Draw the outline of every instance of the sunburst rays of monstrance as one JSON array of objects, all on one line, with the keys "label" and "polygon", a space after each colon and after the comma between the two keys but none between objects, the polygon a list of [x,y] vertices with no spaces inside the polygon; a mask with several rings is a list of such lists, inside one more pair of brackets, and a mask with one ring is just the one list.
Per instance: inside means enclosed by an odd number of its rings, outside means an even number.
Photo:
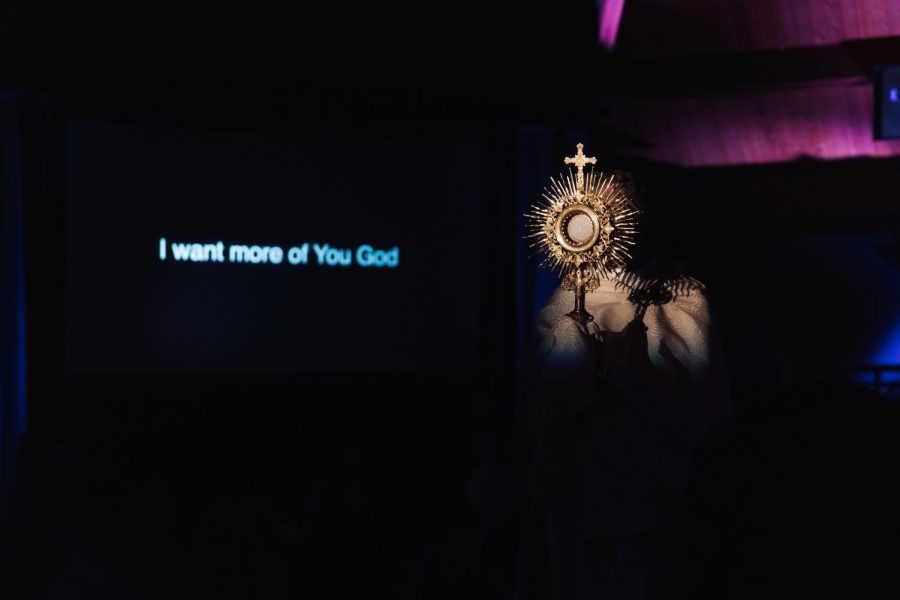
[{"label": "sunburst rays of monstrance", "polygon": [[584,165],[596,163],[596,158],[583,155],[583,144],[578,143],[576,157],[564,157],[564,163],[575,165],[577,171],[560,175],[558,180],[552,178],[543,195],[544,202],[533,206],[526,216],[528,224],[528,238],[533,238],[532,247],[546,254],[541,265],[549,267],[561,277],[563,287],[576,293],[575,309],[567,315],[583,325],[594,319],[585,308],[585,293],[597,288],[600,280],[620,271],[631,257],[629,250],[635,243],[637,209],[614,175],[592,172],[584,173]]}]

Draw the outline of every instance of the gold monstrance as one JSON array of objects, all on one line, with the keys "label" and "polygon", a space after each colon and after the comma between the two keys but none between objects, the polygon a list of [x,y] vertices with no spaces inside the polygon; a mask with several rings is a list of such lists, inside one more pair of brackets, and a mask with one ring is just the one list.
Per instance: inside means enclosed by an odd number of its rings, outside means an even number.
[{"label": "gold monstrance", "polygon": [[543,193],[544,202],[535,206],[525,215],[528,220],[528,237],[536,240],[530,245],[547,254],[541,266],[549,266],[563,278],[563,287],[576,293],[575,309],[567,315],[583,325],[594,319],[585,308],[585,293],[598,287],[600,280],[621,269],[630,257],[627,247],[634,245],[635,221],[638,212],[614,176],[591,172],[584,174],[584,165],[597,163],[597,158],[583,155],[583,144],[578,143],[576,157],[564,157],[564,164],[574,164],[578,171],[561,175],[558,181],[551,178],[551,184]]}]

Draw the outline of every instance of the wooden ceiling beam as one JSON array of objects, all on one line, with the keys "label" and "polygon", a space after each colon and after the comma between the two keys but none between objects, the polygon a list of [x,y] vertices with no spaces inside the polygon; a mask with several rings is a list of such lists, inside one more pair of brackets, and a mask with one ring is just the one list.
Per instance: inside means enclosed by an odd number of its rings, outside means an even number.
[{"label": "wooden ceiling beam", "polygon": [[615,56],[607,57],[601,68],[609,71],[608,84],[602,92],[612,98],[639,99],[689,97],[795,84],[799,82],[809,82],[857,77],[871,77],[876,64],[900,62],[900,37],[847,41],[837,45],[771,50],[692,55],[667,55],[652,59],[631,60]]}]

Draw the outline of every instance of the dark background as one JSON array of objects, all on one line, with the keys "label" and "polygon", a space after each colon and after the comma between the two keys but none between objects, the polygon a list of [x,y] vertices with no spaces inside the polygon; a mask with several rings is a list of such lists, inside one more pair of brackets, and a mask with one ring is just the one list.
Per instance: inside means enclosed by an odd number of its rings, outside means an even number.
[{"label": "dark background", "polygon": [[[534,315],[557,282],[526,259],[521,215],[580,140],[604,168],[632,172],[645,207],[643,254],[674,254],[704,283],[721,332],[736,413],[751,414],[775,377],[763,301],[779,291],[778,280],[809,271],[818,277],[801,293],[794,288],[782,303],[836,331],[853,321],[852,351],[860,378],[890,384],[889,369],[899,364],[898,151],[892,142],[872,142],[872,74],[874,65],[900,62],[896,33],[880,27],[890,3],[844,3],[875,24],[814,43],[815,6],[803,13],[796,3],[770,3],[745,20],[711,2],[626,2],[618,45],[611,53],[597,42],[598,11],[594,2],[429,4],[319,3],[290,10],[265,3],[243,11],[219,4],[124,5],[112,10],[48,2],[12,3],[0,8],[0,86],[3,90],[4,290],[4,552],[1,581],[10,597],[311,597],[508,597],[547,590],[521,562],[522,535],[528,524],[527,469],[531,445],[521,418],[519,372]],[[320,140],[329,153],[344,140],[471,146],[477,158],[476,193],[437,225],[446,243],[450,221],[466,223],[476,255],[451,267],[449,289],[473,305],[463,310],[442,298],[422,297],[415,340],[390,338],[388,344],[413,345],[442,365],[438,370],[268,373],[235,368],[213,373],[70,373],[66,368],[67,297],[67,229],[73,222],[65,175],[72,166],[67,125],[74,121],[113,123],[163,136],[179,131]],[[832,279],[850,280],[864,304],[852,320],[829,297]],[[430,164],[424,179],[441,188],[458,177],[452,164]],[[373,163],[398,173],[409,167],[398,158],[381,156]],[[476,332],[469,348],[455,345],[462,326]],[[346,347],[386,352],[375,338],[361,346],[349,338]],[[154,169],[149,155],[139,171]],[[764,131],[762,140],[741,133]]]}]

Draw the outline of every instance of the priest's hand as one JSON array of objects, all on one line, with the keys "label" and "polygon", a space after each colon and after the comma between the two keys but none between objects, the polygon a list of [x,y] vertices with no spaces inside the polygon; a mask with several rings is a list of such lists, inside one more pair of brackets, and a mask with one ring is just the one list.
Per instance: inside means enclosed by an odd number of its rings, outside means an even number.
[{"label": "priest's hand", "polygon": [[538,348],[538,379],[545,381],[554,381],[577,387],[592,388],[596,380],[601,338],[602,333],[594,322],[582,324],[563,314],[543,335]]}]

